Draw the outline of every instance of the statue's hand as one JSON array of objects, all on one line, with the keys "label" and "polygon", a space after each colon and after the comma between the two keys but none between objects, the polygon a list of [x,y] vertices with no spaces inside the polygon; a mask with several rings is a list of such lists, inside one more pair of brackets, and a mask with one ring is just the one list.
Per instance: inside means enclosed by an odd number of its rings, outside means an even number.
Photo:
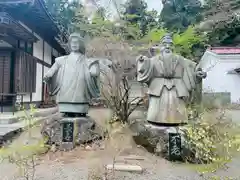
[{"label": "statue's hand", "polygon": [[148,62],[147,60],[150,59],[148,57],[141,55],[137,57],[137,72],[141,74],[144,73],[145,69],[146,70]]},{"label": "statue's hand", "polygon": [[45,83],[49,83],[47,82],[51,79],[50,78],[49,76],[44,76],[43,81]]},{"label": "statue's hand", "polygon": [[138,61],[136,62],[142,62],[140,63],[144,62],[144,60],[148,59],[148,57],[141,55],[139,56],[138,56],[136,60]]},{"label": "statue's hand", "polygon": [[196,76],[203,79],[206,78],[207,74],[207,73],[201,70],[199,70],[196,72]]}]

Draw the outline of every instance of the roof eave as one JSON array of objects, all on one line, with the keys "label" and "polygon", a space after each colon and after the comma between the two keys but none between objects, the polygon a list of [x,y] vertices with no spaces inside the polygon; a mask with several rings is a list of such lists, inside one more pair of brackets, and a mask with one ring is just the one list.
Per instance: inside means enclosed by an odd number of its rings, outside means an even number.
[{"label": "roof eave", "polygon": [[46,14],[53,23],[53,24],[59,32],[64,33],[62,34],[67,37],[66,38],[68,37],[66,35],[68,34],[66,32],[62,32],[62,30],[60,30],[59,26],[58,26],[56,21],[52,15],[50,13],[42,0],[37,0],[44,10]]},{"label": "roof eave", "polygon": [[[44,15],[48,20],[56,34],[58,34],[62,36],[62,38],[67,40],[68,35],[65,30],[60,29],[53,17],[49,12],[47,9],[46,4],[45,6],[44,0],[7,0],[9,1],[4,0],[0,0],[0,7],[1,5],[10,6],[14,5],[29,4],[31,6],[35,6],[37,3],[41,10],[42,8],[42,13],[44,13]],[[61,44],[59,44],[63,51],[64,50],[65,52],[64,47],[61,46]]]},{"label": "roof eave", "polygon": [[4,0],[0,0],[0,4],[15,4],[28,3],[34,3],[35,0],[7,0],[9,1]]}]

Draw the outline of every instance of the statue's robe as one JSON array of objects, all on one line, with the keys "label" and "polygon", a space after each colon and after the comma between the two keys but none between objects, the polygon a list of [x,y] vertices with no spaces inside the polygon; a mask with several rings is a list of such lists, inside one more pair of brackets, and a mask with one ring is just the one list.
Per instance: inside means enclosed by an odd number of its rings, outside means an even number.
[{"label": "statue's robe", "polygon": [[197,80],[195,72],[196,68],[196,63],[186,59],[181,56],[176,55],[172,53],[164,54],[162,53],[156,56],[155,56],[150,59],[144,59],[144,62],[139,61],[137,62],[138,74],[137,79],[139,82],[146,83],[149,88],[148,92],[149,96],[149,104],[147,116],[147,120],[154,123],[171,124],[176,124],[187,123],[188,120],[186,108],[186,101],[189,97],[191,92],[196,86]]},{"label": "statue's robe", "polygon": [[100,72],[99,67],[99,61],[96,59],[87,59],[84,55],[80,54],[76,55],[72,53],[70,55],[57,58],[56,59],[54,64],[48,72],[47,71],[46,77],[50,77],[48,83],[50,93],[52,96],[56,95],[56,99],[59,106],[59,112],[82,113],[87,113],[89,108],[89,103],[92,98],[96,98],[100,96],[99,85],[99,76]]}]

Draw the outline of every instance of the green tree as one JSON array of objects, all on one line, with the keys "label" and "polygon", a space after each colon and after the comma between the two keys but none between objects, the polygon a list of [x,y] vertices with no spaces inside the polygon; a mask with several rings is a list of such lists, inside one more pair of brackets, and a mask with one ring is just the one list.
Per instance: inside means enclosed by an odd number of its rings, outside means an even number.
[{"label": "green tree", "polygon": [[180,33],[175,33],[173,36],[174,44],[175,48],[175,52],[180,54],[185,57],[197,62],[199,61],[204,52],[206,47],[205,47],[208,41],[208,40],[207,36],[202,33],[192,26],[189,26],[184,32]]},{"label": "green tree", "polygon": [[206,3],[205,7],[204,12],[205,21],[202,23],[200,28],[208,33],[209,39],[209,44],[213,46],[232,46],[237,45],[240,43],[239,39],[240,27],[240,22],[239,13],[237,13],[240,8],[240,0],[211,0],[213,1],[208,0]]},{"label": "green tree", "polygon": [[76,9],[79,8],[77,7],[82,5],[76,0],[71,1],[67,0],[45,0],[46,4],[47,7],[50,13],[51,13],[58,23],[64,26],[64,28],[68,28],[70,26],[74,19]]},{"label": "green tree", "polygon": [[[173,33],[174,50],[176,53],[181,55],[194,61],[199,61],[205,50],[205,46],[208,41],[207,36],[200,32],[195,27],[191,26],[190,26],[183,32],[179,33],[177,32]],[[152,44],[157,44],[161,41],[159,40],[169,31],[166,29],[160,28],[157,28],[153,29],[143,38],[139,41],[143,44],[151,43]]]},{"label": "green tree", "polygon": [[159,22],[162,23],[163,27],[168,29],[171,31],[181,31],[181,32],[187,29],[189,25],[192,25],[197,23],[201,21],[202,17],[201,14],[202,10],[202,6],[199,0],[162,0],[163,8],[160,14]]},{"label": "green tree", "polygon": [[127,25],[129,26],[131,25],[140,29],[142,36],[143,36],[147,33],[149,25],[149,24],[153,24],[154,18],[154,11],[150,12],[147,12],[147,4],[145,1],[141,0],[128,0],[124,5],[124,9],[125,7],[123,14],[124,18],[123,19],[128,22]]}]

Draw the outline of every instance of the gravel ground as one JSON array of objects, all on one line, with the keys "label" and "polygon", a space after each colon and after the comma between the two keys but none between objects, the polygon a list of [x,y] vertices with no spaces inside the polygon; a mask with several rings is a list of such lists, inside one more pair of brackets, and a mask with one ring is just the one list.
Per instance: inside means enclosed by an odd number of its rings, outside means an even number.
[{"label": "gravel ground", "polygon": [[[88,178],[89,174],[101,174],[98,172],[102,172],[104,165],[112,163],[114,157],[116,157],[117,163],[124,163],[117,158],[120,156],[114,156],[113,152],[109,151],[107,147],[103,150],[92,148],[87,150],[83,147],[79,147],[70,152],[63,152],[49,153],[40,158],[35,162],[37,163],[35,176],[35,180],[101,180],[96,178],[92,179]],[[138,174],[138,173],[115,172],[115,180],[191,180],[205,180],[203,179],[211,180],[210,176],[214,176],[213,174],[209,174],[205,178],[199,175],[193,167],[188,165],[182,164],[171,163],[159,157],[154,156],[148,153],[144,150],[140,148],[137,148],[123,155],[132,154],[136,154],[144,157],[144,161],[128,161],[127,164],[139,165],[144,169],[143,173]],[[2,162],[0,165],[0,180],[27,180],[23,178],[19,178],[19,171],[16,165],[10,164],[7,162]],[[227,177],[236,180],[240,180],[240,173],[239,169],[240,165],[240,158],[236,158],[229,164],[229,168],[225,170],[220,170],[216,173],[220,178],[220,180],[226,180]],[[101,124],[103,125],[105,120],[109,117],[109,112],[98,109],[99,110],[90,111],[90,116],[97,120]],[[12,143],[11,147],[16,147],[19,143],[21,144],[26,143],[26,139],[27,133],[24,133]],[[32,133],[35,139],[40,136],[39,131],[36,134]],[[134,117],[141,115],[140,113],[134,113]],[[112,178],[107,180],[113,180]]]},{"label": "gravel ground", "polygon": [[[92,168],[94,170],[96,166],[91,166],[87,160],[76,160],[75,162],[67,163],[59,162],[53,161],[55,162],[45,162],[36,167],[36,176],[35,180],[87,180],[89,171],[92,172]],[[115,175],[116,179],[123,180],[136,180],[134,179],[143,180],[149,179],[152,180],[173,180],[178,179],[193,180],[202,179],[198,175],[189,169],[186,168],[176,167],[168,162],[163,161],[154,164],[147,162],[142,163],[141,166],[145,169],[143,173],[139,174],[135,173],[116,173]],[[14,177],[13,170],[15,169],[13,165],[2,164],[0,172],[1,176],[8,180],[21,180],[21,178]],[[105,158],[104,162],[107,162]],[[107,161],[111,162],[110,159]],[[90,160],[93,161],[93,159]],[[93,173],[96,174],[98,173]],[[91,179],[94,180],[96,179]]]},{"label": "gravel ground", "polygon": [[[78,148],[71,152],[62,152],[50,153],[42,157],[36,161],[38,165],[36,167],[36,175],[34,180],[98,180],[96,179],[89,179],[88,175],[92,174],[99,175],[103,170],[104,165],[111,164],[113,161],[113,155],[104,150],[85,150],[82,148]],[[135,165],[140,165],[144,169],[143,173],[135,173],[119,172],[115,172],[115,180],[161,180],[197,180],[212,179],[209,177],[216,176],[213,174],[208,174],[205,178],[199,175],[193,167],[188,165],[182,164],[178,164],[169,162],[159,157],[151,155],[141,149],[138,154],[145,158],[143,160],[129,160],[124,162],[116,157],[116,163],[125,163]],[[229,164],[229,168],[225,170],[219,170],[216,174],[221,180],[225,180],[227,178],[231,178],[235,180],[240,180],[240,173],[239,171],[240,163],[239,159],[235,159]],[[25,180],[18,177],[19,173],[15,165],[4,162],[0,164],[0,170],[1,180]]]}]

